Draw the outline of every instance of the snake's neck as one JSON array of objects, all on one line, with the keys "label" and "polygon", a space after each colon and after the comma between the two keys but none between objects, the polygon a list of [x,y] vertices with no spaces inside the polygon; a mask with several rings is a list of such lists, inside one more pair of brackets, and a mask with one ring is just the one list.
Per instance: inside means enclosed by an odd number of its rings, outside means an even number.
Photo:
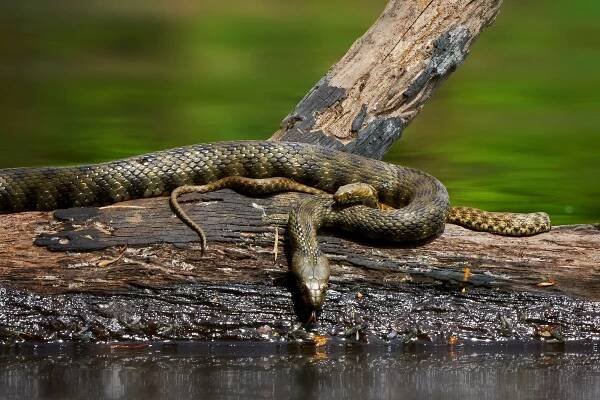
[{"label": "snake's neck", "polygon": [[319,248],[317,240],[317,232],[327,221],[328,212],[331,208],[331,201],[320,197],[303,202],[291,212],[288,227],[288,234],[292,253],[290,269],[296,278],[303,302],[308,309],[316,310],[322,307],[327,291],[330,273],[329,261]]}]

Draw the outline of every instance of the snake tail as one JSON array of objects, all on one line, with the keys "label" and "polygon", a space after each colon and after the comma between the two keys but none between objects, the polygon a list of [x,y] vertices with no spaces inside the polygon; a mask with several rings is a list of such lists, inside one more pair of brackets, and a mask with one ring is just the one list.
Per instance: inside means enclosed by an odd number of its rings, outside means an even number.
[{"label": "snake tail", "polygon": [[307,193],[315,195],[322,195],[327,193],[318,189],[304,185],[290,179],[280,177],[255,179],[238,176],[231,176],[203,185],[186,185],[175,188],[171,193],[170,198],[170,205],[173,211],[181,221],[185,223],[191,229],[197,233],[201,240],[201,249],[204,254],[207,248],[207,241],[206,236],[201,226],[194,221],[186,212],[179,201],[179,197],[185,194],[192,193],[206,193],[226,188],[234,189],[239,192],[254,195],[263,195],[287,191],[294,191]]},{"label": "snake tail", "polygon": [[534,235],[550,231],[551,227],[549,215],[543,212],[527,213],[491,212],[469,207],[452,207],[447,217],[446,222],[462,226],[471,230],[487,232],[499,235],[521,237]]}]

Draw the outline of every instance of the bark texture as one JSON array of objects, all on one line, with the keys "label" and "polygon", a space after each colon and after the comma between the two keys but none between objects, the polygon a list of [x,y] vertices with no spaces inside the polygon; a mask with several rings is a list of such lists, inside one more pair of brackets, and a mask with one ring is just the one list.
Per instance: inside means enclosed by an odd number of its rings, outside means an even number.
[{"label": "bark texture", "polygon": [[501,0],[423,0],[413,1],[391,0],[382,14],[372,27],[356,41],[347,53],[311,90],[282,122],[280,129],[273,135],[273,139],[315,143],[374,158],[382,158],[388,149],[417,114],[441,82],[464,61],[472,44],[483,29],[494,21],[501,4]]},{"label": "bark texture", "polygon": [[[108,207],[61,210],[51,213],[25,213],[0,217],[4,229],[0,235],[0,339],[7,341],[21,339],[38,340],[67,339],[83,340],[136,339],[261,339],[287,340],[306,337],[307,332],[297,324],[303,310],[295,306],[294,284],[288,279],[284,220],[290,205],[307,195],[289,193],[267,198],[252,198],[226,190],[213,193],[183,197],[193,219],[202,222],[209,240],[209,252],[200,254],[196,235],[172,215],[165,198],[132,201]],[[316,333],[349,340],[420,340],[441,342],[455,339],[537,339],[552,340],[599,339],[600,327],[600,227],[591,225],[559,227],[548,233],[528,238],[509,238],[480,233],[449,225],[442,237],[421,246],[400,248],[323,235],[319,238],[332,263],[332,284]]]}]

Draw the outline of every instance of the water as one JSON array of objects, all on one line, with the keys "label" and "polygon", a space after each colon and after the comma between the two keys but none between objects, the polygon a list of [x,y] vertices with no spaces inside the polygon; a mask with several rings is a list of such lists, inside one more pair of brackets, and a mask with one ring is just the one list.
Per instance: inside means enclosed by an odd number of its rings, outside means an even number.
[{"label": "water", "polygon": [[329,399],[459,399],[463,400],[512,399],[600,399],[600,355],[597,348],[588,344],[571,345],[564,349],[514,345],[483,345],[476,348],[428,347],[409,348],[360,346],[347,348],[344,344],[322,348],[278,345],[266,343],[229,344],[225,343],[133,343],[94,345],[21,345],[15,348],[0,348],[0,398],[5,399],[164,399]]}]

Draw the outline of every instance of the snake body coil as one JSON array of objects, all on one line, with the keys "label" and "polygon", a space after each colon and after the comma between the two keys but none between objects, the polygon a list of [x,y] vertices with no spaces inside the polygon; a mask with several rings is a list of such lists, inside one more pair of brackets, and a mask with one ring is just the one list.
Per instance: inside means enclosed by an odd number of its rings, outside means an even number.
[{"label": "snake body coil", "polygon": [[[312,307],[320,306],[329,274],[328,267],[320,264],[327,261],[316,246],[316,230],[323,224],[339,226],[344,229],[359,232],[364,236],[402,242],[419,241],[440,235],[451,211],[447,190],[437,179],[421,171],[308,144],[287,142],[253,141],[239,141],[194,145],[101,164],[52,168],[16,168],[0,170],[0,213],[6,213],[33,210],[50,210],[75,206],[101,206],[131,199],[165,195],[182,185],[203,185],[230,176],[254,178],[285,177],[332,194],[341,186],[353,183],[368,183],[374,188],[380,201],[395,208],[389,212],[361,205],[334,211],[322,203],[303,203],[290,219],[290,236],[296,247],[292,262],[292,269],[303,284]],[[449,221],[496,233],[522,236],[549,230],[549,222],[546,214],[502,214],[501,224],[494,222],[493,214],[474,209],[452,209]],[[516,229],[510,222],[513,215],[525,216]]]},{"label": "snake body coil", "polygon": [[77,206],[101,206],[127,200],[165,195],[180,186],[188,184],[204,184],[229,176],[241,176],[253,178],[286,177],[333,194],[339,186],[362,181],[375,187],[381,201],[399,209],[383,218],[377,210],[367,210],[357,229],[374,236],[380,231],[393,228],[395,240],[415,241],[430,237],[442,232],[449,209],[449,201],[446,189],[438,180],[424,172],[350,154],[306,144],[287,142],[241,141],[197,145],[169,150],[102,164],[53,168],[17,168],[0,170],[0,212],[14,212],[30,210],[48,210]]}]

